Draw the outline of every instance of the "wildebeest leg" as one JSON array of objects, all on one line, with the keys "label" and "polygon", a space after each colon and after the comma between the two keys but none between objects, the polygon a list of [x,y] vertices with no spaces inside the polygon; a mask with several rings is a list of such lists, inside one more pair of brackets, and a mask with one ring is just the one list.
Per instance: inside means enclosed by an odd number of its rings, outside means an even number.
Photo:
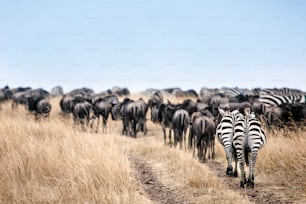
[{"label": "wildebeest leg", "polygon": [[171,127],[169,130],[169,146],[171,147],[172,146],[171,135]]},{"label": "wildebeest leg", "polygon": [[207,138],[204,140],[203,141],[204,154],[203,157],[203,162],[206,162],[206,155],[208,147],[208,142]]},{"label": "wildebeest leg", "polygon": [[81,121],[79,123],[81,124],[82,130],[85,130],[84,126],[85,128],[84,123],[84,119],[78,119]]},{"label": "wildebeest leg", "polygon": [[134,118],[131,122],[131,136],[135,137],[136,139],[137,131],[137,122]]},{"label": "wildebeest leg", "polygon": [[105,132],[107,124],[107,116],[105,119],[105,116],[101,118],[103,118],[103,124],[102,128],[103,132]]},{"label": "wildebeest leg", "polygon": [[125,122],[123,117],[122,121],[122,125],[123,127],[122,131],[122,135],[124,135],[125,129]]},{"label": "wildebeest leg", "polygon": [[213,158],[213,144],[212,137],[210,136],[208,136],[208,139],[207,144],[208,142],[207,146],[208,158],[211,159]]},{"label": "wildebeest leg", "polygon": [[147,133],[148,128],[147,130],[146,118],[143,125],[144,133],[145,136]]},{"label": "wildebeest leg", "polygon": [[197,145],[198,147],[198,153],[199,161],[202,161],[203,157],[203,139],[201,138],[200,137]]},{"label": "wildebeest leg", "polygon": [[184,144],[185,147],[185,143],[184,132],[179,132],[178,135],[179,135],[180,143],[180,149],[182,149]]},{"label": "wildebeest leg", "polygon": [[193,158],[195,155],[195,150],[197,142],[196,141],[196,137],[193,137]]},{"label": "wildebeest leg", "polygon": [[130,125],[127,126],[129,127],[128,130],[128,135],[131,136],[132,136],[133,125],[133,121],[129,121],[126,123]]},{"label": "wildebeest leg", "polygon": [[176,147],[177,143],[177,133],[176,129],[172,130],[174,131],[174,138],[173,136],[174,140],[174,147]]},{"label": "wildebeest leg", "polygon": [[17,102],[16,104],[13,100],[12,105],[12,109],[15,109],[17,106]]},{"label": "wildebeest leg", "polygon": [[145,135],[146,137],[147,131],[146,119],[140,119],[139,124],[140,127],[137,129],[141,129],[139,130],[144,133],[144,137]]},{"label": "wildebeest leg", "polygon": [[215,137],[216,136],[212,135],[211,146],[212,155],[212,159],[214,159],[215,155]]},{"label": "wildebeest leg", "polygon": [[190,127],[188,141],[188,146],[190,150],[192,148],[193,140],[192,142],[193,138],[193,134],[191,128],[193,127]]},{"label": "wildebeest leg", "polygon": [[35,115],[35,120],[38,121],[39,119],[39,114],[37,113],[33,114]]},{"label": "wildebeest leg", "polygon": [[183,131],[183,135],[184,145],[184,150],[188,149],[186,147],[186,135],[187,129]]},{"label": "wildebeest leg", "polygon": [[125,115],[122,119],[123,128],[122,133],[124,135],[128,135],[128,131],[129,127],[128,129],[129,123],[126,118],[126,117]]},{"label": "wildebeest leg", "polygon": [[99,126],[100,122],[100,115],[98,115],[97,118],[97,124],[96,129],[96,133],[98,133]]},{"label": "wildebeest leg", "polygon": [[164,128],[162,128],[164,136],[164,145],[166,145],[166,129]]}]

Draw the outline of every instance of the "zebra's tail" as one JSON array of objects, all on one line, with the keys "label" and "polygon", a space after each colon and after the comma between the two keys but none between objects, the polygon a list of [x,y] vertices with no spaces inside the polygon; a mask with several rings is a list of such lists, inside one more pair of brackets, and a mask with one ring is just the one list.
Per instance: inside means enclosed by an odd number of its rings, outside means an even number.
[{"label": "zebra's tail", "polygon": [[249,151],[247,147],[244,151],[245,162],[248,167],[249,164]]},{"label": "zebra's tail", "polygon": [[250,149],[248,143],[249,138],[248,140],[248,133],[247,136],[244,141],[243,148],[243,154],[245,162],[248,167],[249,164],[249,155]]}]

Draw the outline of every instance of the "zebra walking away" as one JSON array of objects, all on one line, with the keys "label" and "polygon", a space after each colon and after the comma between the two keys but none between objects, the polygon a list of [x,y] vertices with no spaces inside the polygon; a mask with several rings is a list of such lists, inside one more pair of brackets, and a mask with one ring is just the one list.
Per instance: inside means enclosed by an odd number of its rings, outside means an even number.
[{"label": "zebra walking away", "polygon": [[[223,145],[225,152],[228,165],[227,166],[226,175],[231,176],[237,177],[238,176],[237,171],[237,160],[234,149],[233,148],[233,143],[234,127],[236,122],[239,118],[243,118],[243,115],[237,110],[231,111],[233,112],[225,111],[219,108],[219,112],[222,116],[222,118],[219,124],[217,125],[216,132],[217,137],[220,144]],[[232,162],[233,158],[234,155],[235,163],[235,167],[233,172],[233,169]]]},{"label": "zebra walking away", "polygon": [[[260,121],[256,117],[254,113],[246,113],[245,118],[240,118],[235,122],[233,141],[233,146],[236,152],[237,158],[239,162],[241,180],[240,181],[240,187],[244,188],[245,184],[247,184],[247,186],[254,187],[254,169],[257,156],[259,150],[266,142],[266,138],[265,133],[261,126]],[[245,162],[249,167],[249,177],[247,181],[244,167]],[[251,158],[250,165],[249,162],[249,153]]]}]

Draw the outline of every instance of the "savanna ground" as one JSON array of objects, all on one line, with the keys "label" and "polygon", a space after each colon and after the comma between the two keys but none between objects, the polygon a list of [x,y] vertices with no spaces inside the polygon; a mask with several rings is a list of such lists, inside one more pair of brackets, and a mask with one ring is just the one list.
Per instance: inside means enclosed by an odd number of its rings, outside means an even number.
[{"label": "savanna ground", "polygon": [[162,132],[160,127],[148,121],[148,133],[146,137],[140,132],[137,139],[120,135],[122,126],[120,121],[110,121],[107,130],[103,132],[101,127],[98,133],[90,130],[84,131],[73,124],[70,117],[63,117],[60,113],[59,98],[55,98],[51,100],[53,108],[49,119],[44,119],[38,122],[20,106],[17,110],[11,110],[9,102],[2,104],[0,112],[0,202],[5,203],[36,203],[40,202],[81,203],[306,203],[306,132],[299,129],[295,132],[285,131],[278,131],[267,135],[267,143],[259,153],[255,169],[255,189],[239,189],[239,178],[229,178],[225,176],[226,162],[223,147],[216,141],[216,159],[203,164],[193,157],[190,150],[185,151],[164,146]]}]

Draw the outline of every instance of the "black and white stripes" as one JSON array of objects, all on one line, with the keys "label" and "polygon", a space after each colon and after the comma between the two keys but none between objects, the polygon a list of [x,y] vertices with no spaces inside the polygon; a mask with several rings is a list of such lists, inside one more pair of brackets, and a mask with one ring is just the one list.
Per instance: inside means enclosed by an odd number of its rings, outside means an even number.
[{"label": "black and white stripes", "polygon": [[[258,152],[261,147],[266,143],[266,138],[264,130],[263,130],[259,121],[256,117],[254,113],[245,115],[243,118],[239,118],[236,122],[234,127],[233,146],[236,152],[237,158],[239,162],[241,179],[240,184],[241,188],[246,184],[251,187],[254,187],[254,169]],[[249,165],[249,177],[246,182],[246,175],[245,177],[244,164]],[[250,165],[249,163],[249,154],[251,158]]]},{"label": "black and white stripes", "polygon": [[271,89],[264,90],[259,92],[259,102],[263,103],[264,105],[268,107],[275,106],[280,106],[281,104],[285,104],[290,103],[288,104],[297,103],[305,103],[306,101],[306,95],[302,92],[300,92],[286,88],[278,90],[269,90]]},{"label": "black and white stripes", "polygon": [[[254,187],[254,169],[258,152],[261,147],[266,143],[266,138],[264,130],[263,130],[259,121],[256,117],[254,113],[249,113],[250,109],[245,109],[244,115],[240,113],[236,110],[231,112],[224,112],[221,110],[219,110],[223,116],[220,123],[217,127],[216,133],[219,141],[223,146],[225,151],[226,157],[228,164],[226,174],[229,176],[237,176],[237,163],[239,162],[241,177],[240,185],[242,188],[246,184],[251,187]],[[251,157],[249,175],[247,182],[246,180],[244,168],[245,163],[249,166],[249,154]],[[233,158],[235,162],[235,166],[234,171],[232,166]]]},{"label": "black and white stripes", "polygon": [[219,143],[223,145],[225,152],[228,165],[227,168],[226,174],[229,176],[237,176],[237,161],[236,161],[235,166],[234,173],[233,171],[233,167],[232,165],[233,155],[235,159],[235,152],[233,149],[233,145],[234,126],[236,122],[239,118],[243,118],[243,115],[237,110],[231,111],[233,112],[226,111],[226,112],[220,109],[219,110],[220,114],[223,116],[220,122],[217,127],[216,132],[218,139]]}]

